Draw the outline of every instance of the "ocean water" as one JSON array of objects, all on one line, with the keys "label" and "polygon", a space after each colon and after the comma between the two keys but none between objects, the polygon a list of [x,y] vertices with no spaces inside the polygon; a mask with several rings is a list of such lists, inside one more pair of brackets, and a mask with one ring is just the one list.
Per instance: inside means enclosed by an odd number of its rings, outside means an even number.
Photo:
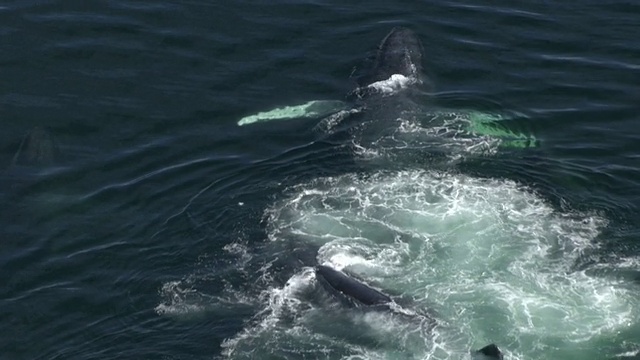
[{"label": "ocean water", "polygon": [[[626,1],[524,2],[435,1],[414,3],[313,1],[114,1],[81,2],[11,0],[0,3],[0,271],[0,359],[469,359],[469,351],[495,342],[509,359],[631,359],[640,357],[640,190],[639,155],[640,6]],[[238,119],[266,110],[316,100],[341,100],[356,87],[355,77],[365,71],[381,39],[396,25],[413,29],[423,43],[424,93],[372,142],[360,142],[353,128],[309,118],[237,126]],[[349,306],[318,284],[312,269],[318,262],[341,269],[393,297],[397,312]],[[496,135],[465,130],[463,111],[505,115],[499,127],[534,140],[514,147]],[[446,109],[455,116],[424,118],[434,109]],[[353,117],[375,122],[375,111]]]}]

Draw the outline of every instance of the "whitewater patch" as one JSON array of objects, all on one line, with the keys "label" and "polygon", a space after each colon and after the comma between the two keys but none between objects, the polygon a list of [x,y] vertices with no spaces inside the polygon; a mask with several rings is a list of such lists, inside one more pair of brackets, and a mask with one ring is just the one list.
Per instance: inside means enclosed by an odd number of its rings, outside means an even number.
[{"label": "whitewater patch", "polygon": [[391,95],[395,93],[412,85],[417,83],[417,77],[408,77],[401,74],[392,74],[388,79],[379,81],[373,83],[368,85],[367,88],[374,90],[382,94],[387,95]]},{"label": "whitewater patch", "polygon": [[465,175],[416,170],[412,171],[344,175],[317,179],[291,187],[265,213],[269,241],[278,249],[272,256],[283,257],[279,244],[290,242],[308,245],[319,263],[327,263],[350,272],[388,293],[406,308],[435,311],[439,325],[428,333],[421,324],[410,323],[386,313],[347,309],[331,300],[317,285],[309,264],[304,264],[283,287],[274,283],[262,290],[261,313],[240,333],[223,344],[224,355],[231,358],[243,358],[255,353],[302,359],[303,354],[336,358],[401,358],[454,359],[464,358],[469,350],[493,342],[498,343],[510,359],[597,358],[607,353],[594,353],[592,343],[617,336],[636,324],[640,307],[636,292],[613,278],[589,276],[588,270],[574,271],[574,264],[589,251],[597,250],[597,239],[608,222],[601,214],[556,210],[534,191],[511,180],[474,178]]}]

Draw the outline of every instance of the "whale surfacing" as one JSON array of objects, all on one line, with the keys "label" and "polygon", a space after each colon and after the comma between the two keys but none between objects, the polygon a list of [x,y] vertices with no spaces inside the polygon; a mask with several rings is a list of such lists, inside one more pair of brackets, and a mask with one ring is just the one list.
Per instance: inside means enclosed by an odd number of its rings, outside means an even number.
[{"label": "whale surfacing", "polygon": [[416,33],[408,28],[401,27],[397,27],[392,29],[388,35],[383,39],[378,49],[373,67],[367,75],[360,78],[358,82],[360,86],[366,86],[378,82],[387,80],[396,74],[416,81],[420,81],[422,70],[422,45]]},{"label": "whale surfacing", "polygon": [[393,300],[388,296],[375,289],[374,289],[363,283],[346,275],[342,272],[327,266],[319,265],[316,269],[316,278],[321,281],[322,281],[333,289],[338,291],[351,298],[365,305],[381,305],[390,303]]},{"label": "whale surfacing", "polygon": [[[331,290],[339,292],[358,303],[378,309],[382,308],[387,310],[391,310],[393,301],[389,296],[369,286],[364,283],[349,276],[341,271],[332,268],[328,266],[318,265],[315,270],[316,279]],[[469,352],[471,360],[503,360],[503,354],[495,344],[490,344],[480,349]],[[435,321],[427,316],[420,316],[420,314],[416,314],[417,316],[427,320],[430,328],[435,327]]]},{"label": "whale surfacing", "polygon": [[[331,133],[335,125],[349,119],[366,120],[372,128],[356,135],[371,139],[357,144],[362,146],[380,139],[381,135],[393,131],[399,123],[394,121],[408,114],[410,118],[421,120],[421,128],[427,121],[430,127],[448,127],[455,134],[460,134],[467,139],[478,139],[478,144],[484,144],[489,140],[504,148],[522,148],[539,147],[539,142],[534,135],[510,129],[510,120],[526,116],[517,112],[486,112],[469,108],[451,109],[434,106],[425,107],[425,95],[430,97],[434,90],[432,81],[423,70],[424,48],[417,34],[411,29],[404,27],[394,27],[383,39],[378,47],[374,58],[362,75],[355,76],[357,87],[346,94],[342,100],[314,100],[288,106],[280,106],[274,109],[243,117],[237,122],[238,126],[282,120],[305,119],[316,119],[320,121],[314,128],[324,133]],[[449,146],[442,138],[449,138],[451,131],[445,131],[443,135],[431,136],[435,144],[444,143]]]}]

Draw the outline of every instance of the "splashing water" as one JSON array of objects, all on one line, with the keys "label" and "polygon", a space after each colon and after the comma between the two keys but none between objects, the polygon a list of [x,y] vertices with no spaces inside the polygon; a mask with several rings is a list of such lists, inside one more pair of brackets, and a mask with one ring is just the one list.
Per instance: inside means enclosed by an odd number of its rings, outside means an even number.
[{"label": "splashing water", "polygon": [[[283,287],[271,286],[263,292],[262,313],[245,330],[224,344],[225,354],[232,358],[243,358],[254,352],[270,357],[305,358],[304,354],[323,354],[332,358],[402,358],[457,359],[468,357],[468,350],[495,341],[511,359],[603,358],[624,352],[627,348],[600,348],[598,344],[622,336],[637,322],[640,306],[636,289],[608,278],[589,276],[586,271],[573,271],[573,265],[586,251],[597,248],[595,240],[607,221],[596,213],[558,212],[532,191],[509,180],[484,179],[426,171],[404,171],[322,178],[290,188],[286,196],[267,209],[268,233],[274,248],[280,242],[297,241],[317,250],[317,261],[349,270],[404,303],[403,308],[435,312],[439,325],[432,330],[385,312],[350,309],[332,300],[317,284],[310,268],[302,267]],[[628,338],[623,343],[638,345],[637,339]]]},{"label": "splashing water", "polygon": [[[233,299],[241,299],[260,309],[243,330],[222,344],[224,357],[241,358],[446,359],[469,359],[469,351],[495,342],[510,359],[555,359],[564,358],[601,359],[639,349],[640,343],[630,335],[640,313],[637,289],[605,276],[593,276],[588,269],[574,270],[587,251],[598,250],[596,240],[608,221],[597,213],[556,211],[537,192],[505,179],[484,179],[438,171],[404,170],[321,178],[291,187],[264,212],[269,243],[256,253],[242,247],[236,270],[249,274],[252,260],[260,264],[254,289],[229,288],[204,308],[228,308]],[[355,129],[352,145],[355,155],[362,160],[410,161],[434,155],[446,165],[470,155],[494,155],[502,143],[512,147],[529,147],[538,142],[534,137],[513,133],[497,125],[504,118],[473,112],[426,111],[406,98],[405,111],[389,114],[388,121],[360,123]],[[325,262],[338,269],[344,269],[392,296],[399,308],[394,312],[344,306],[318,284],[312,266]],[[161,292],[166,300],[155,309],[161,315],[183,316],[190,312],[203,312],[203,298],[188,281],[167,283]],[[381,94],[391,93],[405,87],[404,79],[391,77],[390,82],[375,83]],[[339,113],[322,121],[320,129],[330,134],[350,113]],[[397,314],[433,314],[437,323],[410,320]],[[307,255],[290,262],[286,261],[302,248]],[[384,112],[389,106],[382,97],[375,110]],[[281,263],[295,264],[284,271]]]}]

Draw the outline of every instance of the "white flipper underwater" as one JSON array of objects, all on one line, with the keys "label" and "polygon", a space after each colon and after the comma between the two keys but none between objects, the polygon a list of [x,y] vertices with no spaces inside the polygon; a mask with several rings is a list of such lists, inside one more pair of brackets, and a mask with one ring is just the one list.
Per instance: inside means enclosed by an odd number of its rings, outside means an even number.
[{"label": "white flipper underwater", "polygon": [[448,111],[435,111],[426,113],[429,118],[441,118],[450,119],[451,122],[457,122],[463,131],[471,135],[492,137],[500,140],[499,146],[505,148],[534,148],[538,146],[539,142],[534,135],[515,131],[509,128],[508,122],[518,117],[526,117],[520,114],[508,115],[497,113],[484,112],[476,110],[450,110]]},{"label": "white flipper underwater", "polygon": [[277,120],[299,119],[306,118],[321,118],[346,109],[350,106],[346,103],[338,100],[313,100],[303,104],[279,107],[268,111],[259,113],[245,117],[239,120],[237,124],[241,126],[261,122]]},{"label": "white flipper underwater", "polygon": [[505,126],[505,120],[509,119],[499,114],[484,113],[477,111],[469,111],[468,113],[470,122],[468,129],[471,132],[476,134],[500,138],[502,142],[499,146],[513,148],[533,148],[539,146],[538,141],[534,135],[516,132],[509,129]]},{"label": "white flipper underwater", "polygon": [[[354,113],[363,113],[365,121],[378,123],[371,126],[365,124],[365,137],[371,135],[370,143],[377,143],[375,137],[385,132],[384,127],[397,125],[397,119],[421,122],[420,126],[445,128],[448,136],[470,138],[478,137],[491,138],[502,147],[521,148],[535,147],[539,143],[533,136],[510,130],[507,125],[513,125],[514,116],[487,113],[473,110],[439,110],[428,107],[424,108],[414,101],[407,100],[414,94],[421,94],[417,89],[426,82],[422,70],[422,47],[415,33],[407,28],[398,27],[393,29],[380,45],[374,66],[368,74],[358,79],[358,87],[347,96],[348,102],[336,100],[315,100],[292,106],[284,106],[245,117],[238,121],[239,126],[276,120],[299,119],[322,119],[315,129],[331,130],[334,126]],[[427,123],[421,120],[426,119]]]}]

